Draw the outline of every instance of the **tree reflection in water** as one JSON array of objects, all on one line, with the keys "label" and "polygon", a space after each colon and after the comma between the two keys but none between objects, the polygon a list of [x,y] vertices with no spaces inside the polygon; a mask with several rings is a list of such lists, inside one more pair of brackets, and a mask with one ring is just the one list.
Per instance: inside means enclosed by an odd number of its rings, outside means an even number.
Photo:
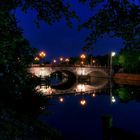
[{"label": "tree reflection in water", "polygon": [[[48,107],[47,100],[49,100],[48,96],[43,96],[44,95],[38,93],[34,94],[35,91],[28,88],[27,87],[25,93],[23,96],[15,97],[13,95],[9,95],[1,96],[0,101],[0,140],[13,140],[17,139],[34,140],[41,140],[48,139],[53,140],[62,139],[61,135],[54,129],[50,127],[45,123],[40,120],[36,119],[39,114],[47,113],[46,109],[44,108]],[[122,102],[125,103],[129,102],[131,100],[135,100],[133,99],[140,101],[140,94],[139,96],[140,89],[134,86],[128,87],[123,85],[119,86],[114,84],[112,88],[112,90],[110,90],[108,82],[102,80],[102,86],[99,84],[93,83],[92,85],[88,85],[87,83],[76,83],[73,87],[68,90],[69,91],[76,93],[77,91],[77,95],[83,95],[81,100],[78,102],[83,106],[88,105],[86,100],[87,99],[83,97],[88,93],[92,95],[91,96],[95,98],[103,94],[110,95],[109,91],[112,91],[112,97],[116,98]],[[106,115],[108,116],[102,116],[101,120],[102,120],[103,139],[105,140],[109,140],[110,136],[113,140],[119,140],[127,138],[125,137],[130,137],[135,139],[136,140],[139,138],[139,137],[123,129],[114,127],[111,125],[113,117]],[[46,90],[42,90],[41,89],[42,94],[45,91],[45,94],[46,95],[55,95],[60,94],[59,101],[61,103],[65,103],[66,99],[64,101],[64,96],[67,95],[67,90],[61,90],[53,89],[49,86],[44,87],[42,88]],[[47,91],[46,88],[50,88]],[[36,90],[39,91],[39,88]],[[49,92],[49,94],[46,93],[47,92]],[[99,79],[98,82],[99,83]]]},{"label": "tree reflection in water", "polygon": [[1,90],[0,99],[0,140],[48,140],[61,139],[61,138],[60,134],[55,130],[57,129],[52,128],[38,120],[38,115],[43,112],[44,109],[48,99],[43,95],[38,93],[35,93],[36,91],[32,89],[31,85],[29,83],[29,87],[24,88],[24,94],[20,95],[7,94],[7,92]]}]

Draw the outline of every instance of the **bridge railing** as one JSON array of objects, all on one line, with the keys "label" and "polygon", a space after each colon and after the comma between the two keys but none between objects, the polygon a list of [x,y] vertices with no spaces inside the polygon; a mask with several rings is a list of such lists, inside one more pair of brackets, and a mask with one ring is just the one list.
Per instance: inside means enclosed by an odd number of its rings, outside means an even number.
[{"label": "bridge railing", "polygon": [[72,64],[32,64],[28,67],[76,67],[80,68],[78,67],[87,68],[99,68],[106,69],[110,69],[110,67],[106,65],[102,66],[103,65],[86,65]]}]

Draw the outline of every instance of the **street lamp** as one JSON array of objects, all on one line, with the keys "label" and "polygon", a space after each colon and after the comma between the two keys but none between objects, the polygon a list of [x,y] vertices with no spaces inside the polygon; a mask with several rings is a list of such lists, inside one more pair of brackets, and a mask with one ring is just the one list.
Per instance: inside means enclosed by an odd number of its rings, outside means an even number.
[{"label": "street lamp", "polygon": [[43,51],[42,50],[39,54],[39,56],[42,61],[41,63],[43,64],[43,58],[46,57],[46,53]]},{"label": "street lamp", "polygon": [[59,58],[60,62],[61,63],[62,63],[64,59],[65,58],[61,57]]},{"label": "street lamp", "polygon": [[70,58],[66,58],[65,61],[67,64],[68,64],[70,60],[68,59]]},{"label": "street lamp", "polygon": [[36,56],[34,59],[35,61],[39,61],[40,60],[39,57]]},{"label": "street lamp", "polygon": [[111,55],[114,56],[117,54],[115,52],[111,52]]},{"label": "street lamp", "polygon": [[39,54],[40,57],[43,58],[47,55],[46,54],[44,51],[41,51]]},{"label": "street lamp", "polygon": [[80,57],[81,59],[85,59],[86,57],[86,55],[85,54],[81,54]]},{"label": "street lamp", "polygon": [[85,58],[86,60],[86,55],[85,54],[81,54],[80,57],[82,61],[81,62],[82,66],[84,63]]},{"label": "street lamp", "polygon": [[112,57],[113,57],[117,54],[115,52],[111,52],[110,57],[110,78],[112,75]]},{"label": "street lamp", "polygon": [[96,60],[94,59],[93,58],[92,63],[95,64]]},{"label": "street lamp", "polygon": [[56,59],[53,59],[53,64],[56,64],[57,60],[56,62]]}]

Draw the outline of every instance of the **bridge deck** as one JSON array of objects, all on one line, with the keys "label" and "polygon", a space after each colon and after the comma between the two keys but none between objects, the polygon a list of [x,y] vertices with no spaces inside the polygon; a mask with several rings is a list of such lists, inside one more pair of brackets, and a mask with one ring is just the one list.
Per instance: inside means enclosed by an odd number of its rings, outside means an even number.
[{"label": "bridge deck", "polygon": [[105,64],[105,66],[97,65],[78,65],[64,64],[42,64],[44,65],[37,64],[33,64],[28,67],[76,67],[80,68],[78,67],[89,68],[97,68],[106,69],[110,69],[110,66],[106,66]]}]

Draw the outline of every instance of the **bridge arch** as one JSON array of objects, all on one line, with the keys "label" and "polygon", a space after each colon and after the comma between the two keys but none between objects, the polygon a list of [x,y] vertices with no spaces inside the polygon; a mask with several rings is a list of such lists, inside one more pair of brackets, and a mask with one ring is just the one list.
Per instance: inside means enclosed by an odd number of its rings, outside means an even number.
[{"label": "bridge arch", "polygon": [[62,90],[71,88],[76,82],[76,76],[73,72],[66,70],[58,70],[53,72],[52,72],[50,76],[51,77],[56,73],[61,73],[63,77],[62,76],[62,80],[59,84],[55,85],[51,85],[52,88],[57,89],[61,89],[59,90],[63,89]]},{"label": "bridge arch", "polygon": [[66,65],[68,66],[62,65],[45,65],[42,67],[38,65],[39,66],[33,66],[35,65],[31,66],[29,69],[29,73],[30,72],[35,75],[39,77],[41,76],[42,77],[48,76],[57,71],[64,71],[62,72],[66,71],[64,72],[68,71],[72,73],[77,77],[83,75],[91,76],[102,77],[106,78],[109,77],[109,69],[105,67],[97,67],[89,65],[83,65],[85,66],[77,65]]}]

